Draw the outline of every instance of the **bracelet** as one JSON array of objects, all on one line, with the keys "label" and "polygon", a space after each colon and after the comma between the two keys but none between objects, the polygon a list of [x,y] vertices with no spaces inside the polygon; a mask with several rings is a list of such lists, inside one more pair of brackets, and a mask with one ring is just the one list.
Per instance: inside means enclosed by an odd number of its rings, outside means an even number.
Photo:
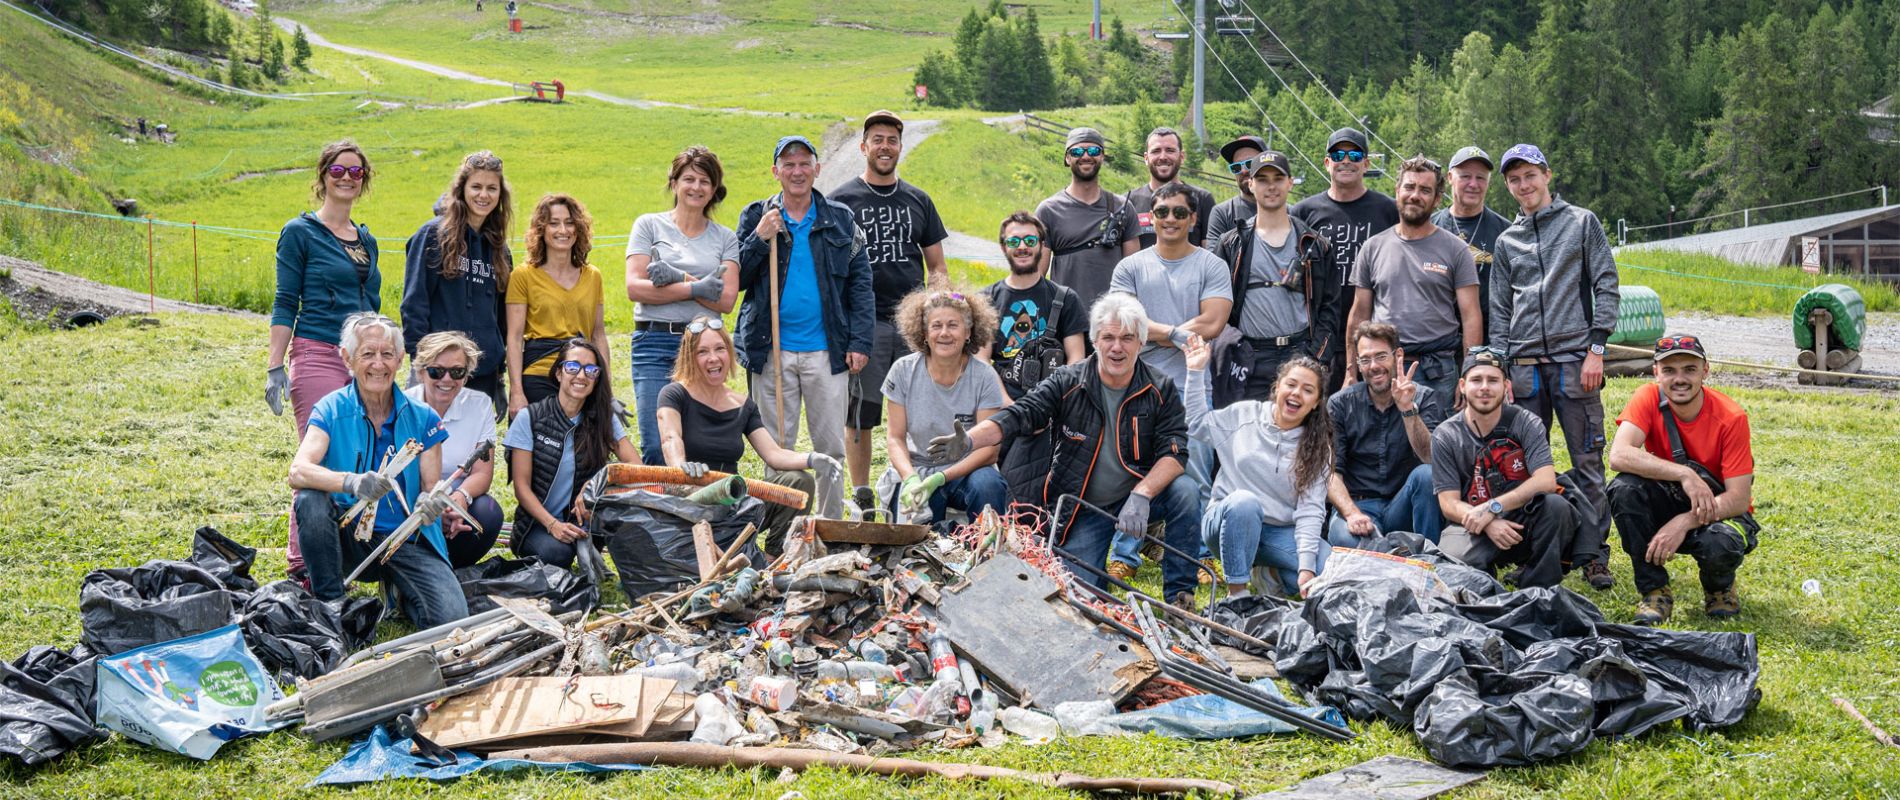
[{"label": "bracelet", "polygon": [[462,499],[464,508],[472,504],[472,496],[470,495],[463,489],[458,487],[450,495],[460,495]]}]

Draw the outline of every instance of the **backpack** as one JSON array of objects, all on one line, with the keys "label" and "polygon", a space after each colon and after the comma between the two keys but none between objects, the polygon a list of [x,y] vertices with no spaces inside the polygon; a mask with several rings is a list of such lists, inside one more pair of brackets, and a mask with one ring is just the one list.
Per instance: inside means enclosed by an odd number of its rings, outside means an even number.
[{"label": "backpack", "polygon": [[[1022,346],[1014,360],[1003,366],[998,371],[1010,396],[1017,397],[1038,385],[1044,378],[1066,364],[1066,354],[1059,332],[1059,323],[1062,318],[1065,292],[1059,290],[1054,293],[1054,299],[1045,322],[1045,330],[1042,335]],[[999,281],[988,288],[989,300],[1000,315],[1009,313],[1002,305],[1006,283]]]}]

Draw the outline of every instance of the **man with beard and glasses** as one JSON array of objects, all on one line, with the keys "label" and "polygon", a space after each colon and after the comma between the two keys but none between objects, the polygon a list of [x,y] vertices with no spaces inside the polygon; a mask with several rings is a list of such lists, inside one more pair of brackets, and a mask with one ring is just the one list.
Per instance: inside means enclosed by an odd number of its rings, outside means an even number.
[{"label": "man with beard and glasses", "polygon": [[1129,205],[1121,197],[1103,190],[1099,182],[1100,172],[1108,157],[1103,134],[1092,128],[1082,127],[1071,130],[1066,141],[1064,162],[1073,176],[1068,186],[1040,203],[1035,212],[1048,234],[1045,244],[1054,254],[1049,276],[1058,284],[1072,288],[1083,303],[1090,306],[1107,291],[1114,268],[1121,260],[1139,250],[1135,221]]},{"label": "man with beard and glasses", "polygon": [[[1366,320],[1393,324],[1406,338],[1400,343],[1417,372],[1416,381],[1447,398],[1455,388],[1458,354],[1484,342],[1478,282],[1474,260],[1463,240],[1432,223],[1431,215],[1444,191],[1444,178],[1437,164],[1421,155],[1403,162],[1397,174],[1397,196],[1400,209],[1400,224],[1368,239],[1360,250],[1349,282],[1355,294],[1346,328],[1353,332]],[[1356,338],[1347,342],[1348,367],[1356,367],[1356,351],[1352,345]]]},{"label": "man with beard and glasses", "polygon": [[1334,435],[1334,467],[1327,494],[1337,512],[1328,526],[1328,540],[1335,546],[1358,547],[1361,538],[1392,531],[1411,531],[1438,542],[1443,525],[1441,512],[1433,492],[1432,431],[1445,420],[1451,397],[1415,380],[1418,363],[1409,361],[1397,328],[1384,322],[1366,322],[1355,327],[1356,363],[1362,379],[1340,391],[1327,401]]},{"label": "man with beard and glasses", "polygon": [[1451,205],[1434,213],[1431,221],[1439,227],[1450,231],[1466,242],[1475,262],[1479,279],[1480,315],[1488,321],[1488,303],[1492,255],[1496,239],[1511,223],[1508,219],[1486,207],[1486,196],[1495,164],[1484,150],[1476,146],[1468,146],[1458,150],[1446,166],[1450,179]]},{"label": "man with beard and glasses", "polygon": [[1231,141],[1221,147],[1221,155],[1234,177],[1238,191],[1236,196],[1216,205],[1207,218],[1204,246],[1211,250],[1227,232],[1233,230],[1256,213],[1250,185],[1254,159],[1267,150],[1267,145],[1260,136],[1245,135]]},{"label": "man with beard and glasses", "polygon": [[1281,364],[1298,356],[1310,356],[1325,364],[1332,350],[1343,349],[1343,343],[1331,338],[1339,305],[1334,299],[1339,285],[1328,239],[1305,222],[1287,212],[1287,197],[1292,185],[1289,159],[1278,151],[1265,151],[1247,160],[1257,213],[1216,242],[1214,252],[1227,266],[1233,303],[1227,321],[1238,333],[1212,343],[1211,395],[1214,408],[1224,408],[1241,399],[1265,400],[1269,396]]},{"label": "man with beard and glasses", "polygon": [[1734,579],[1745,555],[1754,549],[1761,528],[1752,516],[1753,463],[1748,416],[1735,400],[1703,385],[1711,371],[1704,346],[1696,336],[1671,335],[1658,340],[1654,353],[1654,383],[1638,388],[1621,414],[1608,465],[1620,473],[1608,486],[1609,501],[1624,550],[1631,558],[1636,587],[1642,597],[1633,621],[1642,626],[1669,622],[1674,604],[1667,564],[1675,555],[1689,555],[1699,564],[1706,616],[1719,619],[1735,616],[1741,610]]},{"label": "man with beard and glasses", "polygon": [[1497,564],[1521,564],[1509,579],[1520,588],[1557,586],[1563,579],[1563,560],[1580,526],[1577,511],[1560,492],[1546,430],[1532,413],[1506,402],[1512,388],[1504,353],[1489,347],[1476,347],[1468,354],[1459,386],[1466,407],[1437,427],[1432,436],[1433,488],[1445,519],[1458,524],[1471,540],[1459,559],[1474,567],[1495,573]]},{"label": "man with beard and glasses", "polygon": [[[1079,362],[1085,357],[1084,340],[1087,328],[1087,309],[1072,290],[1045,277],[1047,250],[1043,223],[1026,211],[1016,211],[999,226],[999,240],[1009,268],[1009,275],[988,287],[987,294],[999,317],[999,328],[985,357],[994,367],[1012,403],[1062,366]],[[1038,502],[1051,451],[1048,426],[1003,441],[998,463],[1015,501]]]},{"label": "man with beard and glasses", "polygon": [[1135,216],[1141,248],[1155,247],[1158,237],[1150,213],[1159,190],[1167,185],[1181,185],[1188,191],[1190,209],[1195,213],[1195,221],[1186,241],[1194,247],[1203,247],[1207,236],[1207,227],[1215,204],[1213,194],[1207,190],[1181,181],[1180,172],[1186,157],[1181,136],[1176,130],[1164,126],[1156,128],[1146,136],[1144,158],[1150,177],[1147,183],[1129,191],[1125,197]]},{"label": "man with beard and glasses", "polygon": [[1360,249],[1368,239],[1398,223],[1398,207],[1392,199],[1367,187],[1364,182],[1371,158],[1366,135],[1355,128],[1343,128],[1333,132],[1328,140],[1324,161],[1330,182],[1326,192],[1308,197],[1293,206],[1291,214],[1309,225],[1330,242],[1336,283],[1333,299],[1337,304],[1332,328],[1323,332],[1331,341],[1331,350],[1319,358],[1330,367],[1329,392],[1341,386],[1346,373],[1344,358],[1347,330],[1345,323],[1354,295],[1344,289]]},{"label": "man with beard and glasses", "polygon": [[880,109],[865,117],[859,148],[865,157],[866,171],[835,190],[829,198],[852,209],[859,231],[863,234],[872,278],[875,318],[872,347],[867,364],[849,380],[850,406],[845,417],[846,459],[857,503],[866,508],[873,501],[870,480],[873,430],[883,422],[881,387],[892,363],[908,351],[892,320],[903,297],[924,284],[944,285],[949,279],[942,244],[948,234],[930,196],[897,176],[897,166],[902,156],[904,122],[892,112]]}]

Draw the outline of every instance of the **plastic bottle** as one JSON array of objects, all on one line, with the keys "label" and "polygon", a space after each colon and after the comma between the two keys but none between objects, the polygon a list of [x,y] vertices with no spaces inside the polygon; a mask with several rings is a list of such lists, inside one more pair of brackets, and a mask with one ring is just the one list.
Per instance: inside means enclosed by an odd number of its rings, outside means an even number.
[{"label": "plastic bottle", "polygon": [[1061,735],[1060,726],[1053,717],[1017,706],[1001,709],[997,717],[1005,729],[1028,739],[1030,744],[1040,744],[1053,740]]},{"label": "plastic bottle", "polygon": [[765,656],[768,662],[781,669],[789,668],[793,664],[794,658],[793,648],[790,642],[781,638],[773,638],[765,645]]},{"label": "plastic bottle", "polygon": [[866,638],[859,645],[858,653],[863,660],[879,664],[888,664],[888,653],[872,639]]},{"label": "plastic bottle", "polygon": [[840,662],[836,661],[822,661],[817,664],[815,673],[818,680],[843,682],[850,681],[870,680],[889,683],[902,682],[903,676],[899,670],[888,665],[865,661]]},{"label": "plastic bottle", "polygon": [[997,705],[996,695],[991,692],[979,692],[976,704],[969,718],[970,727],[973,732],[979,735],[985,734],[996,725]]},{"label": "plastic bottle", "polygon": [[933,631],[927,639],[927,643],[934,680],[938,682],[960,680],[960,674],[955,653],[948,638],[939,631]]},{"label": "plastic bottle", "polygon": [[626,673],[654,679],[670,679],[676,682],[675,691],[684,692],[693,692],[700,685],[701,677],[693,665],[684,661],[677,661],[664,664],[634,668]]},{"label": "plastic bottle", "polygon": [[694,710],[698,721],[690,741],[705,744],[724,745],[732,739],[744,733],[744,729],[734,714],[717,694],[709,692],[696,696],[694,703]]}]

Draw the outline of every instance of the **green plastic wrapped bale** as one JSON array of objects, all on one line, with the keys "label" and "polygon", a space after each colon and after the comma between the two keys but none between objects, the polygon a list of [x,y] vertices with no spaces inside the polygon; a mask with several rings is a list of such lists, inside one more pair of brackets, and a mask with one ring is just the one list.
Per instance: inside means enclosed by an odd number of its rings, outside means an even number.
[{"label": "green plastic wrapped bale", "polygon": [[1830,349],[1860,350],[1867,323],[1863,299],[1855,288],[1841,284],[1827,284],[1810,289],[1795,304],[1792,314],[1794,338],[1798,349],[1809,350],[1815,345],[1812,327],[1807,321],[1808,315],[1817,308],[1829,310],[1833,317],[1830,336]]},{"label": "green plastic wrapped bale", "polygon": [[1665,317],[1661,299],[1657,292],[1646,286],[1625,285],[1620,287],[1619,311],[1617,325],[1608,342],[1628,346],[1653,347],[1656,340],[1666,334]]}]

